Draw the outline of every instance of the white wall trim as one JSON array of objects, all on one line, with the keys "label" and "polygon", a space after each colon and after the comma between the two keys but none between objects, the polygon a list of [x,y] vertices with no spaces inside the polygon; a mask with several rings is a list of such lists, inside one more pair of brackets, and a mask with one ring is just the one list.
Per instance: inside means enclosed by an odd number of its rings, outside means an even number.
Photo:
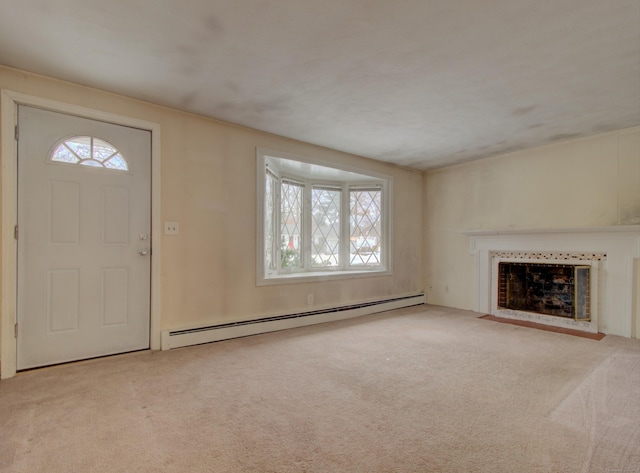
[{"label": "white wall trim", "polygon": [[150,348],[156,350],[160,349],[161,298],[160,293],[162,224],[161,223],[161,175],[160,124],[148,121],[42,98],[8,90],[2,89],[0,93],[0,110],[1,122],[0,133],[2,146],[0,159],[2,170],[2,230],[1,271],[2,277],[0,314],[2,333],[0,352],[0,378],[5,379],[15,375],[17,366],[16,353],[16,339],[14,335],[14,326],[16,322],[17,246],[13,234],[13,229],[17,222],[17,143],[14,137],[18,105],[25,105],[96,120],[147,130],[151,132],[151,150],[152,158],[151,181],[152,242],[151,273]]},{"label": "white wall trim", "polygon": [[2,379],[14,376],[16,372],[17,362],[16,339],[14,335],[14,326],[16,322],[17,246],[12,230],[17,223],[17,143],[14,136],[14,132],[17,121],[17,99],[7,91],[3,90],[0,92],[1,120],[1,127],[0,131],[2,147],[1,151],[2,183],[2,237],[1,262],[2,284],[0,291],[2,300],[0,313],[2,332],[0,351],[0,375]]}]

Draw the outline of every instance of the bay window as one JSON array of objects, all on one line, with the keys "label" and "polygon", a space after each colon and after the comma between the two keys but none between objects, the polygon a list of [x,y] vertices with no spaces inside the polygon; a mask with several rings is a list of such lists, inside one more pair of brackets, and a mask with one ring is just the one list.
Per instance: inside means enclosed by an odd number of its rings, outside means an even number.
[{"label": "bay window", "polygon": [[258,231],[257,252],[258,284],[266,284],[296,280],[323,279],[329,277],[346,277],[361,274],[388,274],[390,270],[390,177],[357,169],[340,167],[304,158],[259,149],[257,154],[258,162]]}]

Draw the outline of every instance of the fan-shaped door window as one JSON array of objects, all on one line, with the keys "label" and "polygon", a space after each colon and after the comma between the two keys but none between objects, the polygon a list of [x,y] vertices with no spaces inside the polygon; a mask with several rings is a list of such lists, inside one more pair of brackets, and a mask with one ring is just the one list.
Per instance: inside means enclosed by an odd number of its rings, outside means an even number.
[{"label": "fan-shaped door window", "polygon": [[87,166],[111,169],[121,171],[128,171],[128,163],[122,154],[113,146],[109,143],[101,139],[89,136],[78,136],[64,141],[56,147],[51,154],[50,161],[69,164],[77,164]]}]

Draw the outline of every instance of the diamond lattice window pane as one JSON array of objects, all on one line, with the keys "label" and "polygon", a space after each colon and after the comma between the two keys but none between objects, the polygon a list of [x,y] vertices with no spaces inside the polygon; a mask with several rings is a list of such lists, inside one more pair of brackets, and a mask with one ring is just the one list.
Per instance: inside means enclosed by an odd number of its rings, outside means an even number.
[{"label": "diamond lattice window pane", "polygon": [[97,168],[104,168],[122,171],[128,171],[128,163],[124,157],[117,149],[107,142],[98,138],[87,136],[80,136],[67,140],[55,148],[51,154],[50,160],[56,162],[68,164],[77,164]]},{"label": "diamond lattice window pane", "polygon": [[338,267],[340,264],[340,222],[341,194],[340,189],[313,187],[312,192],[312,266],[317,267]]},{"label": "diamond lattice window pane", "polygon": [[303,215],[302,217],[303,205],[303,186],[299,184],[287,181],[283,181],[281,185],[281,267],[290,269],[295,268],[301,268],[303,265],[301,244]]},{"label": "diamond lattice window pane", "polygon": [[350,262],[351,266],[379,266],[381,262],[380,252],[382,248],[381,231],[382,216],[381,207],[382,192],[378,189],[351,189],[350,194]]},{"label": "diamond lattice window pane", "polygon": [[264,218],[264,260],[265,270],[273,272],[276,268],[276,248],[275,244],[276,208],[276,189],[277,179],[271,173],[267,172],[265,181]]}]

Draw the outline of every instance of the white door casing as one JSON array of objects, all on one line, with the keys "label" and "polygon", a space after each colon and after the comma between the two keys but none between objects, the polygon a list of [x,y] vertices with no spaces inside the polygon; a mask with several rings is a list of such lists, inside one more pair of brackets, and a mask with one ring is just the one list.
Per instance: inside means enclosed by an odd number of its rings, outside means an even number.
[{"label": "white door casing", "polygon": [[[17,338],[17,370],[135,350],[149,348],[150,294],[150,212],[151,134],[147,131],[24,106],[19,107],[20,139],[18,145],[18,222],[20,233],[18,243]],[[120,151],[128,163],[129,171],[124,171],[49,161],[51,152],[58,144],[74,136],[92,136],[104,140]]]}]

